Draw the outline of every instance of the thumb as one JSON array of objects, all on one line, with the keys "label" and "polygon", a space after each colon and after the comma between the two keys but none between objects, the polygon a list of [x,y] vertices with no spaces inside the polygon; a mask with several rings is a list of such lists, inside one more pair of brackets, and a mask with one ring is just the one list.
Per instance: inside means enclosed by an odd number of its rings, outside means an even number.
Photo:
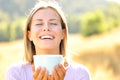
[{"label": "thumb", "polygon": [[35,69],[34,64],[32,64],[32,70],[34,73]]}]

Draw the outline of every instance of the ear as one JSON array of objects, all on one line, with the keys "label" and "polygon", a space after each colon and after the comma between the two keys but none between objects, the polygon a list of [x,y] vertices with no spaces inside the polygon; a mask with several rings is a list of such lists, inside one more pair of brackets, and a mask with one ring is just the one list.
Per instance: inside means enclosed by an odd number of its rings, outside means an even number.
[{"label": "ear", "polygon": [[64,28],[62,31],[62,38],[63,40],[66,34],[66,30]]},{"label": "ear", "polygon": [[27,36],[30,41],[32,41],[31,34],[31,32],[29,31],[27,31]]}]

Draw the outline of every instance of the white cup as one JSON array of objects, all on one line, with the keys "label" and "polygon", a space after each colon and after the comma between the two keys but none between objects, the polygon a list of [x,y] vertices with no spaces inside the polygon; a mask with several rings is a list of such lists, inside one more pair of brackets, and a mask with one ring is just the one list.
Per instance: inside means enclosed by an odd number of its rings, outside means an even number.
[{"label": "white cup", "polygon": [[53,69],[55,65],[57,65],[63,61],[63,56],[61,55],[35,55],[33,56],[34,60],[34,65],[36,70],[38,67],[45,67],[47,70],[50,76],[52,73]]}]

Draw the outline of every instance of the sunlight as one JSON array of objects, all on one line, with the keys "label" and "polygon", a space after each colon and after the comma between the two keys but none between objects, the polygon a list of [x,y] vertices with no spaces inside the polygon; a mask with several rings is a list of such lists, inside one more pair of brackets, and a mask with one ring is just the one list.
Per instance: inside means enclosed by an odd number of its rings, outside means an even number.
[{"label": "sunlight", "polygon": [[120,0],[106,0],[109,1],[120,3]]}]

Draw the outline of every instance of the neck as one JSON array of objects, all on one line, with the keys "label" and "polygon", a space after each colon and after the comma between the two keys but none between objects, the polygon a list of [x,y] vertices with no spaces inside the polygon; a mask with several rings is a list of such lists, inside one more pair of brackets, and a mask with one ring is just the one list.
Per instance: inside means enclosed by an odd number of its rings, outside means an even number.
[{"label": "neck", "polygon": [[59,55],[60,54],[59,49],[39,49],[41,50],[36,50],[36,54],[39,55],[41,54],[46,55]]}]

